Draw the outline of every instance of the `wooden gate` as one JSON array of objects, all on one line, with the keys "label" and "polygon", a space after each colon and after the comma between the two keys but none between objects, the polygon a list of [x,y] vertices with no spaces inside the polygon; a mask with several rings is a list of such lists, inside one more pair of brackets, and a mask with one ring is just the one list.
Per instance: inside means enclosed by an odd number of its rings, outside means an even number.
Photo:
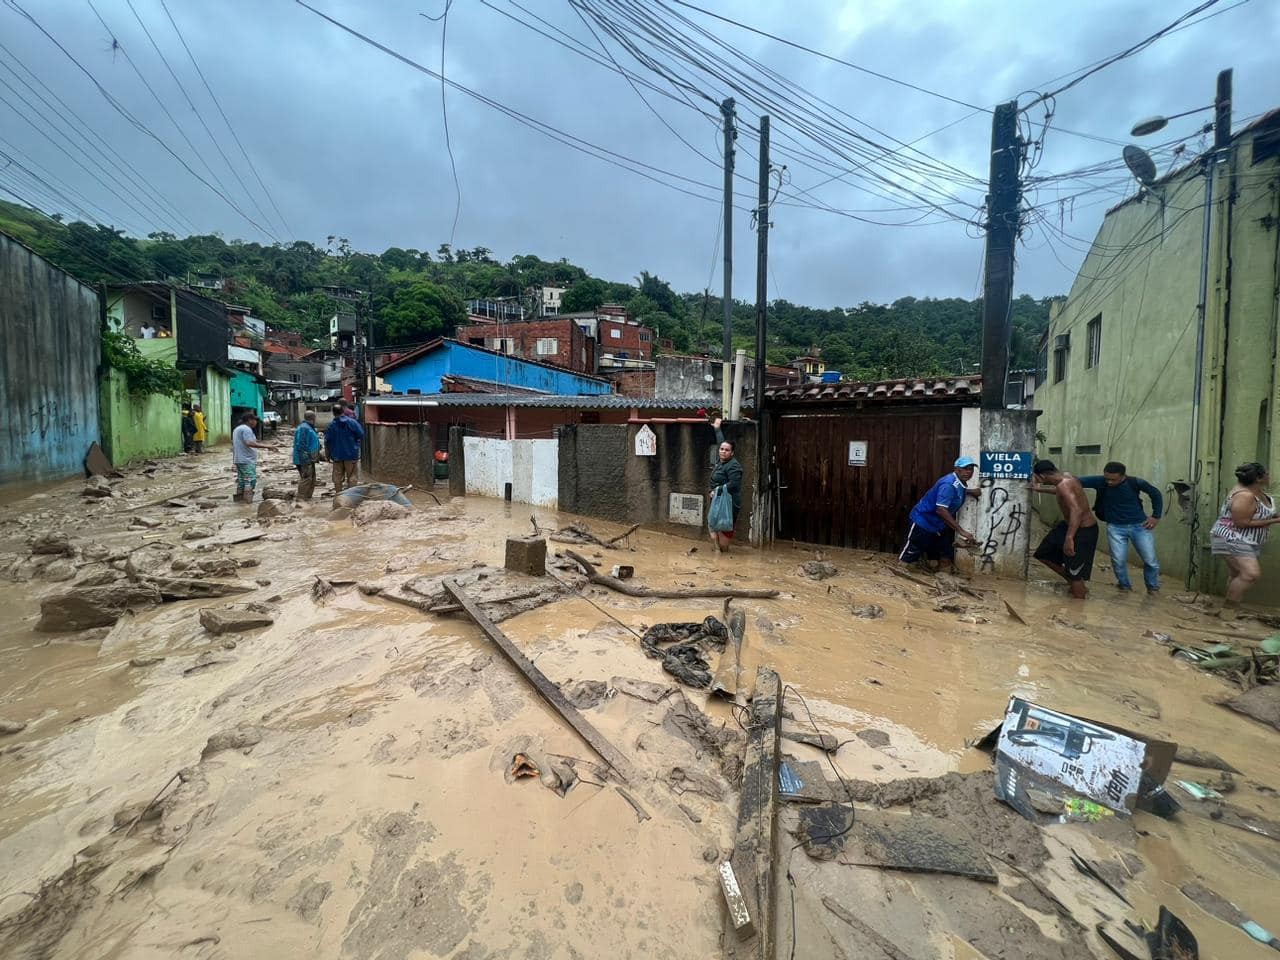
[{"label": "wooden gate", "polygon": [[[907,515],[926,490],[952,467],[960,446],[961,407],[951,405],[905,407],[893,410],[778,411],[776,423],[781,538],[822,545],[893,552],[900,550],[909,523]],[[865,443],[866,465],[849,464],[851,443]]]}]

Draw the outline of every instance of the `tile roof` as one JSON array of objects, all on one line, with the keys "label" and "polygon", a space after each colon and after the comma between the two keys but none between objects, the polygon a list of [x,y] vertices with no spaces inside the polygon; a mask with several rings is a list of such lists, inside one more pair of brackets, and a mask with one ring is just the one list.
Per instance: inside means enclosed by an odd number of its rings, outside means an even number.
[{"label": "tile roof", "polygon": [[964,378],[915,378],[867,383],[842,382],[832,383],[814,382],[770,387],[765,390],[765,397],[776,403],[842,403],[871,400],[893,402],[924,401],[962,401],[979,397],[981,390],[981,376]]},{"label": "tile roof", "polygon": [[633,397],[616,394],[584,395],[443,393],[390,396],[380,396],[366,400],[369,405],[384,406],[408,405],[468,407],[491,406],[533,407],[593,410],[597,409],[688,410],[695,411],[707,406],[707,400],[680,398]]}]

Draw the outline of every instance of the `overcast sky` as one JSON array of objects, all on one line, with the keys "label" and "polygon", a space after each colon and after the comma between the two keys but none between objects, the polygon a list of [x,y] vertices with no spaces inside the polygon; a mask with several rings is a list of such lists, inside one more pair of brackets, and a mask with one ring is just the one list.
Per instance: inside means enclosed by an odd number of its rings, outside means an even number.
[{"label": "overcast sky", "polygon": [[[165,0],[289,229],[284,229],[209,98],[158,0],[131,0],[244,184],[217,152],[124,0],[92,0],[106,28],[86,0],[5,0],[0,5],[0,40],[199,232],[266,241],[346,236],[357,249],[379,252],[392,245],[430,250],[450,240],[457,198],[445,144],[440,82],[353,38],[291,0]],[[624,79],[501,15],[529,16],[507,0],[454,0],[447,22],[446,68],[449,78],[568,134],[656,168],[654,182],[549,139],[456,90],[448,91],[448,120],[462,196],[454,247],[489,246],[500,259],[523,253],[567,259],[611,280],[627,281],[646,269],[686,292],[719,285],[719,203],[676,191],[672,184],[714,198],[722,181],[716,127],[686,105],[644,90],[664,126]],[[1161,5],[1147,0],[846,0],[700,0],[698,5],[779,36],[970,104],[988,105],[1060,85],[1046,82],[1116,53],[1175,19],[1193,0]],[[931,225],[875,226],[810,204],[897,222],[921,216],[890,209],[915,204],[893,156],[872,166],[892,182],[823,180],[852,165],[776,118],[774,145],[806,149],[775,160],[788,165],[786,184],[771,213],[769,296],[824,308],[913,296],[976,296],[983,246],[979,231],[953,218]],[[1208,105],[1219,68],[1234,67],[1236,122],[1280,105],[1280,72],[1275,68],[1280,2],[1220,0],[1206,21],[1175,33],[1060,95],[1035,176],[1115,161],[1135,119]],[[682,8],[708,31],[847,114],[832,119],[890,147],[945,128],[914,147],[982,181],[987,177],[991,115],[900,86]],[[132,234],[176,227],[142,203],[136,213],[87,171],[129,196],[45,124],[48,113],[9,71],[23,69],[0,50],[0,149]],[[1041,187],[1030,196],[1057,230],[1036,223],[1021,244],[1015,290],[1038,296],[1065,292],[1081,257],[1077,238],[1092,239],[1103,211],[1129,191],[1125,174],[1112,171],[1084,181]],[[442,25],[419,14],[440,15],[443,0],[312,0],[315,7],[433,70],[440,67]],[[270,233],[254,226],[110,105],[81,71],[13,7],[23,6],[139,121],[210,182],[221,181],[229,198]],[[756,238],[742,209],[735,213],[735,296],[754,300]],[[597,51],[597,42],[566,0],[521,0],[523,5]],[[942,190],[971,205],[946,208],[978,220],[983,188],[937,181],[910,189],[936,202]],[[756,172],[754,134],[743,130],[738,207],[751,206]],[[1197,129],[1211,114],[1189,116],[1141,142],[1152,147]],[[195,155],[112,40],[129,56],[199,153]],[[714,101],[734,93],[724,83],[702,74],[695,87]],[[610,45],[620,64],[661,85],[665,82]],[[18,190],[25,178],[0,160],[0,183]],[[36,130],[13,110],[36,117],[18,93],[41,109]],[[759,112],[743,104],[740,124],[755,129]],[[1174,159],[1167,148],[1155,152],[1162,173]],[[1101,186],[1061,207],[1053,200]]]}]

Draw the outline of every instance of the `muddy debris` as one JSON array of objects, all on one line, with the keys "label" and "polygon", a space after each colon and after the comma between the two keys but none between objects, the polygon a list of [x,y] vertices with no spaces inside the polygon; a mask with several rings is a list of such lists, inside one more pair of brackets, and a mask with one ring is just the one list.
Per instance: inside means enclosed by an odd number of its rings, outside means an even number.
[{"label": "muddy debris", "polygon": [[0,735],[11,735],[19,733],[26,729],[28,725],[25,721],[16,721],[4,719],[0,719]]},{"label": "muddy debris", "polygon": [[875,748],[883,748],[889,746],[891,741],[889,735],[885,732],[876,728],[869,728],[856,732],[855,736],[860,740],[869,746]]},{"label": "muddy debris", "polygon": [[185,541],[189,541],[201,539],[206,539],[214,536],[215,532],[212,528],[204,526],[192,526],[183,531],[181,538]]},{"label": "muddy debris", "polygon": [[257,512],[258,520],[282,518],[289,516],[291,511],[291,506],[289,502],[282,499],[264,499],[259,505]]},{"label": "muddy debris", "polygon": [[851,609],[851,613],[856,617],[863,619],[880,619],[884,617],[885,613],[884,609],[880,605],[872,603],[854,607]]},{"label": "muddy debris", "polygon": [[672,686],[660,684],[630,678],[614,676],[610,680],[610,686],[620,693],[651,703],[658,703],[675,692],[676,688]]},{"label": "muddy debris", "polygon": [[834,577],[839,573],[835,565],[827,561],[817,560],[811,560],[802,564],[800,569],[803,575],[815,581],[821,581]]},{"label": "muddy debris", "polygon": [[109,498],[117,496],[106,478],[99,476],[92,476],[87,480],[82,492],[83,496],[91,498]]},{"label": "muddy debris", "polygon": [[252,630],[272,626],[275,621],[275,609],[265,604],[255,603],[229,605],[221,608],[203,608],[199,614],[199,620],[204,629],[215,635]]},{"label": "muddy debris", "polygon": [[152,518],[139,515],[134,517],[129,524],[129,529],[154,529],[162,526],[162,521]]},{"label": "muddy debris", "polygon": [[1269,684],[1262,686],[1258,686],[1224,702],[1223,705],[1236,712],[1280,730],[1280,684]]},{"label": "muddy debris", "polygon": [[41,602],[41,618],[34,629],[48,633],[73,632],[115,624],[125,611],[162,603],[161,591],[153,584],[122,581],[111,585],[73,588],[70,592],[46,598]]},{"label": "muddy debris", "polygon": [[607,698],[610,686],[601,680],[577,680],[562,686],[562,691],[570,703],[580,710],[593,708]]},{"label": "muddy debris", "polygon": [[263,502],[275,500],[294,501],[296,491],[290,488],[266,486],[261,492],[261,498]]},{"label": "muddy debris", "polygon": [[1216,754],[1209,751],[1205,751],[1179,744],[1174,758],[1175,762],[1206,769],[1213,769],[1238,774],[1240,771]]},{"label": "muddy debris", "polygon": [[40,579],[51,582],[63,582],[75,579],[77,574],[77,569],[72,561],[65,559],[59,559],[44,565],[39,574]]},{"label": "muddy debris", "polygon": [[166,658],[162,656],[143,656],[132,658],[129,662],[129,666],[135,668],[144,668],[156,665],[165,661]]},{"label": "muddy debris", "polygon": [[263,732],[261,728],[251,725],[241,725],[218,733],[209,738],[201,754],[202,759],[207,758],[219,752],[230,750],[247,750],[255,746],[263,740]]},{"label": "muddy debris", "polygon": [[707,751],[718,765],[720,773],[730,784],[737,786],[741,781],[743,769],[742,748],[743,734],[739,731],[717,723],[685,697],[669,706],[662,722],[664,730],[684,740],[697,749]]},{"label": "muddy debris", "polygon": [[319,919],[320,909],[332,891],[332,884],[326,881],[321,883],[314,877],[308,877],[303,880],[292,897],[286,902],[286,906],[306,922],[313,923]]},{"label": "muddy debris", "polygon": [[412,512],[411,508],[391,501],[365,501],[355,508],[351,518],[356,526],[364,526],[374,522],[400,520],[407,518]]},{"label": "muddy debris", "polygon": [[30,554],[35,555],[44,555],[70,557],[75,556],[75,550],[68,536],[61,533],[46,533],[36,537],[30,544]]}]

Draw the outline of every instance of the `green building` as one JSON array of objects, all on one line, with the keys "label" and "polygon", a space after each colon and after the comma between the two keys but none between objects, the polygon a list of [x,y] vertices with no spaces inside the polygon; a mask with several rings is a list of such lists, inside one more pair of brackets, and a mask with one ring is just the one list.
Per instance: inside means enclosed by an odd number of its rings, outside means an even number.
[{"label": "green building", "polygon": [[[1280,431],[1275,430],[1280,390],[1276,369],[1280,314],[1280,113],[1277,109],[1238,132],[1211,167],[1198,159],[1154,181],[1107,213],[1065,301],[1052,312],[1046,343],[1046,377],[1034,394],[1034,405],[1043,411],[1037,423],[1046,438],[1039,451],[1075,475],[1100,473],[1105,462],[1116,459],[1166,492],[1166,517],[1156,530],[1160,562],[1169,589],[1185,582],[1194,589],[1219,590],[1225,583],[1225,566],[1209,555],[1209,533],[1239,463],[1257,460],[1280,474]],[[1264,581],[1250,592],[1254,603],[1280,595],[1280,536],[1263,554]],[[1208,264],[1203,330],[1199,310],[1202,261]],[[1212,204],[1206,209],[1207,176],[1213,176]],[[1050,497],[1038,497],[1040,510],[1053,509]]]}]

